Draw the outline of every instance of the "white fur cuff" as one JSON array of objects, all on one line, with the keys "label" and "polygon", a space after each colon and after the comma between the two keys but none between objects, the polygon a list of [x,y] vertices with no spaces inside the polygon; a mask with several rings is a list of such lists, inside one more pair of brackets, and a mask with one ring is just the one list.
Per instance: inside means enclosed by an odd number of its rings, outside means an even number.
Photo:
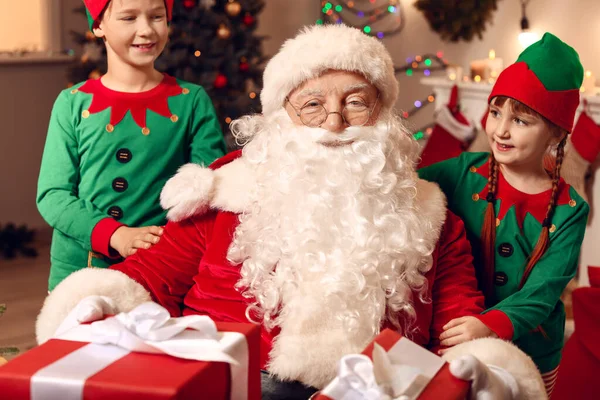
[{"label": "white fur cuff", "polygon": [[543,380],[536,366],[531,358],[510,342],[499,339],[486,338],[482,338],[463,343],[452,347],[448,352],[444,354],[443,358],[449,361],[456,359],[469,354],[474,356],[486,365],[492,365],[501,368],[511,374],[515,379],[519,387],[520,398],[525,400],[534,399],[545,399],[547,398]]},{"label": "white fur cuff", "polygon": [[187,164],[181,167],[175,176],[168,180],[161,193],[161,206],[168,210],[167,217],[170,221],[180,221],[195,215],[200,215],[211,209],[216,209],[236,213],[240,213],[246,210],[250,203],[251,194],[255,188],[256,178],[250,166],[241,157],[215,170],[209,169],[196,164]]},{"label": "white fur cuff", "polygon": [[167,181],[160,195],[160,203],[164,210],[168,210],[167,214],[167,218],[172,221],[180,221],[195,215],[203,213],[208,209],[214,188],[214,171],[196,164],[191,163],[181,166],[176,174]]},{"label": "white fur cuff", "polygon": [[52,337],[59,326],[73,308],[83,299],[92,295],[105,296],[113,300],[117,307],[117,312],[128,312],[141,303],[152,301],[149,293],[138,283],[120,271],[96,268],[85,268],[70,275],[55,288],[46,298],[36,322],[36,333],[38,344],[43,343]]}]

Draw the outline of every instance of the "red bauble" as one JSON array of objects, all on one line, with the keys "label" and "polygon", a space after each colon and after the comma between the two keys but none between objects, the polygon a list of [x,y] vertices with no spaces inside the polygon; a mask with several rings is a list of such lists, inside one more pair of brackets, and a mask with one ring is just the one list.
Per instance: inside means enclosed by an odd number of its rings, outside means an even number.
[{"label": "red bauble", "polygon": [[218,74],[214,82],[214,87],[219,89],[225,87],[227,84],[227,78],[226,76],[222,74]]},{"label": "red bauble", "polygon": [[246,62],[241,62],[239,66],[239,70],[242,72],[247,72],[249,69],[249,64]]},{"label": "red bauble", "polygon": [[197,2],[196,0],[183,0],[183,6],[188,9],[192,8],[196,6]]},{"label": "red bauble", "polygon": [[254,24],[255,20],[255,18],[250,14],[246,14],[243,19],[244,24],[248,26]]}]

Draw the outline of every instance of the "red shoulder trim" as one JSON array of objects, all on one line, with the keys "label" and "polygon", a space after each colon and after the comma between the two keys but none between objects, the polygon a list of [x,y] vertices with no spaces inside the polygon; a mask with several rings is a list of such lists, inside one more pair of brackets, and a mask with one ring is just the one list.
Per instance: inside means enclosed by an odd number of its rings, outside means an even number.
[{"label": "red shoulder trim", "polygon": [[213,170],[214,170],[218,169],[240,157],[241,157],[242,153],[242,150],[235,150],[216,160],[208,167]]}]

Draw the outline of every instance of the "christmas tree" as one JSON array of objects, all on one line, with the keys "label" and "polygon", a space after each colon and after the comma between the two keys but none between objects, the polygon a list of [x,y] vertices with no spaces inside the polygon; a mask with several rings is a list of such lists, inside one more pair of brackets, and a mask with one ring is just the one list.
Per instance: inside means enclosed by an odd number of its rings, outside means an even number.
[{"label": "christmas tree", "polygon": [[[227,127],[231,121],[246,114],[260,112],[259,90],[262,86],[262,65],[266,59],[262,54],[261,46],[263,38],[254,34],[257,27],[257,16],[264,8],[264,0],[182,0],[174,2],[173,17],[170,27],[170,39],[163,53],[156,62],[156,68],[173,76],[203,86],[212,99],[230,151],[237,146]],[[106,52],[102,41],[96,38],[91,31],[85,33],[73,32],[76,42],[82,45],[82,55],[79,62],[69,71],[69,80],[72,84],[89,79],[96,79],[106,72]],[[85,18],[85,8],[75,10]]]}]

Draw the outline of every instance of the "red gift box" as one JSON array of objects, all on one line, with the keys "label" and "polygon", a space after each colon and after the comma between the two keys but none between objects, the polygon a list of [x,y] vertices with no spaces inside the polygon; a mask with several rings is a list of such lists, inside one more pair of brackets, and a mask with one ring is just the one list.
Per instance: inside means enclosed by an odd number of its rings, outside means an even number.
[{"label": "red gift box", "polygon": [[[207,362],[183,359],[164,355],[131,352],[106,367],[85,380],[82,398],[86,400],[112,399],[142,400],[191,399],[231,399],[231,379],[230,364],[223,362]],[[86,346],[103,346],[115,348],[111,345],[98,345],[81,342],[53,339],[15,358],[0,368],[0,398],[15,400],[32,400],[32,378],[38,371]],[[248,348],[247,391],[243,390],[242,399],[257,400],[261,398],[259,349],[260,343],[260,327],[250,324],[228,323],[215,323],[219,332],[239,332],[245,336]],[[70,366],[75,370],[86,368],[85,363]],[[43,398],[61,400],[48,393],[44,393]]]},{"label": "red gift box", "polygon": [[[459,379],[453,376],[449,370],[448,362],[443,365],[424,389],[418,396],[418,400],[463,400],[467,397],[470,387],[470,382]],[[375,339],[362,353],[372,359],[372,355],[375,343],[379,344],[388,353],[403,337],[398,333],[389,329],[384,329]],[[332,398],[324,394],[318,394],[312,399],[317,400],[332,400]],[[430,353],[434,358],[436,356]],[[327,391],[326,387],[323,391]],[[409,340],[404,338],[403,340]]]}]

